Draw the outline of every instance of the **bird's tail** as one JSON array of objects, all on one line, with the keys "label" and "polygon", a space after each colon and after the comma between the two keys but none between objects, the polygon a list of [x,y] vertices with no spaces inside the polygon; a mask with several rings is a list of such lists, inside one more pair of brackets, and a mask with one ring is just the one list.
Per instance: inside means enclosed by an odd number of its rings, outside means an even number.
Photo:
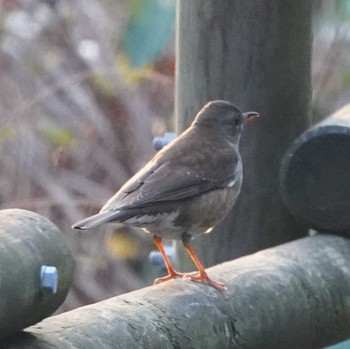
[{"label": "bird's tail", "polygon": [[72,225],[72,228],[75,229],[84,230],[88,230],[93,229],[105,223],[109,222],[114,221],[117,219],[119,211],[104,211],[84,219]]}]

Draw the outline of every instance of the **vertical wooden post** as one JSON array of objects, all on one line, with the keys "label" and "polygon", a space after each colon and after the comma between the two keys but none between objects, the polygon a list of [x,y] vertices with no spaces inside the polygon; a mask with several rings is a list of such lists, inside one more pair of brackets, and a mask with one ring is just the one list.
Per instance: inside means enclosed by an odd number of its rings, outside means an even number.
[{"label": "vertical wooden post", "polygon": [[194,243],[206,265],[210,265],[300,237],[306,233],[306,229],[301,227],[289,213],[281,201],[278,184],[280,162],[289,145],[308,125],[308,111],[311,93],[310,69],[311,49],[311,23],[312,1],[308,0],[281,1],[277,0],[250,0],[246,1],[224,0],[204,0],[198,1],[178,0],[177,13],[177,69],[176,108],[177,126],[179,132],[189,125],[196,112],[205,102],[215,99],[226,99],[238,105],[244,112],[251,109],[262,113],[262,119],[246,126],[241,143],[241,150],[244,166],[244,183],[240,197],[231,214],[209,236],[199,237]]}]

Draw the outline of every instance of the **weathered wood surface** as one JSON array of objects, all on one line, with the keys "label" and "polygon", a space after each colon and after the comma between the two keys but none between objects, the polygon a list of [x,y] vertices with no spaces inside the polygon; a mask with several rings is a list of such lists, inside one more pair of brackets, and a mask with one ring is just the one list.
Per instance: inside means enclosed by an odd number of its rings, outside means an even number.
[{"label": "weathered wood surface", "polygon": [[[2,337],[8,336],[19,331],[23,328],[36,323],[49,316],[62,304],[66,297],[72,282],[74,267],[74,261],[59,229],[47,219],[33,212],[17,209],[0,210],[0,344]],[[42,265],[55,266],[58,271],[58,286],[56,294],[48,293],[40,287],[40,269]]]},{"label": "weathered wood surface", "polygon": [[290,209],[299,220],[303,221],[309,226],[322,231],[332,231],[346,234],[350,234],[350,117],[350,103],[300,136],[286,153],[281,169],[281,186],[284,199]]},{"label": "weathered wood surface", "polygon": [[227,282],[228,292],[222,293],[205,285],[193,283],[187,280],[177,280],[140,290],[55,316],[27,329],[22,334],[3,342],[2,348],[13,349],[52,349],[139,348],[254,348],[285,349],[320,348],[350,337],[350,240],[337,236],[320,235],[306,238],[270,249],[217,266],[209,269],[209,274],[219,280]]},{"label": "weathered wood surface", "polygon": [[179,132],[189,125],[198,109],[206,102],[213,99],[226,99],[236,104],[244,111],[255,110],[263,116],[258,120],[246,125],[242,135],[241,150],[244,167],[244,177],[242,191],[237,203],[226,220],[207,236],[196,239],[195,245],[202,260],[208,266],[286,242],[306,235],[306,230],[289,212],[283,203],[279,190],[279,173],[281,160],[291,143],[309,126],[309,107],[311,96],[310,68],[311,64],[311,32],[312,0],[283,1],[277,0],[257,0],[243,1],[221,0],[204,0],[198,1],[178,0],[177,37],[176,108],[177,127]]}]

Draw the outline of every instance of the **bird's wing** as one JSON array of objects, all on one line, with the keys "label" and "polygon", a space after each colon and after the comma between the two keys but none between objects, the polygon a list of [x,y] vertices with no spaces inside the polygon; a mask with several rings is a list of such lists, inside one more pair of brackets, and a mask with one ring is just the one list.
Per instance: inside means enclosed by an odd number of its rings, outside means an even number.
[{"label": "bird's wing", "polygon": [[112,210],[142,207],[152,204],[168,201],[172,201],[189,198],[214,189],[222,188],[227,186],[232,187],[240,183],[242,170],[239,154],[231,151],[225,156],[212,156],[208,164],[208,158],[195,156],[196,161],[191,161],[191,154],[185,154],[176,161],[161,159],[150,163],[127,182],[106,204],[100,212]]}]

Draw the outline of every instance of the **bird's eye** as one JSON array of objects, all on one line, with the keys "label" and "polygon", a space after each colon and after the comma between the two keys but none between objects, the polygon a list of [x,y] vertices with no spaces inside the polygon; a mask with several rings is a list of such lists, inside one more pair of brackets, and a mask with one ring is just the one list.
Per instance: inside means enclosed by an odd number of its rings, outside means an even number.
[{"label": "bird's eye", "polygon": [[235,126],[239,126],[240,122],[240,121],[237,117],[234,122]]}]

